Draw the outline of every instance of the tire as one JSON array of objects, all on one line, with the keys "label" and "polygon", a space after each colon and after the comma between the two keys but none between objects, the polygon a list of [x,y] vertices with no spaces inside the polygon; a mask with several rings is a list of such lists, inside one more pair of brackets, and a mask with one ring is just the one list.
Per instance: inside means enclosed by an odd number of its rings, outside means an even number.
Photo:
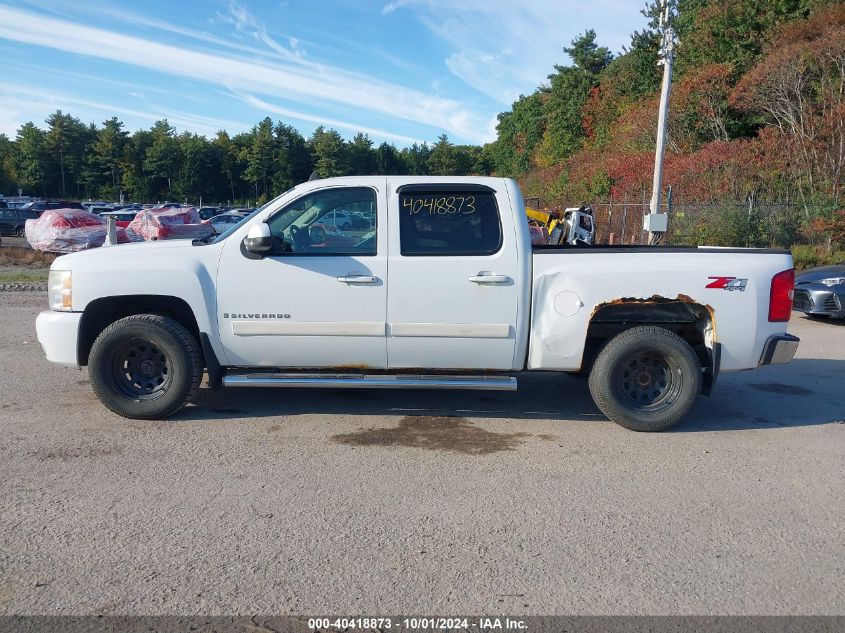
[{"label": "tire", "polygon": [[15,231],[14,233],[16,237],[21,238],[25,237],[25,232],[24,227],[18,227]]},{"label": "tire", "polygon": [[157,315],[141,314],[123,318],[106,327],[93,344],[89,358],[89,375],[94,392],[105,406],[118,415],[133,419],[163,419],[175,413],[196,395],[203,373],[203,364],[198,343],[186,328],[171,318]]},{"label": "tire", "polygon": [[677,424],[689,411],[701,390],[702,372],[700,360],[687,342],[674,333],[661,327],[643,326],[626,330],[610,340],[598,356],[589,376],[589,389],[598,408],[611,420],[629,430],[648,432],[664,431]]}]

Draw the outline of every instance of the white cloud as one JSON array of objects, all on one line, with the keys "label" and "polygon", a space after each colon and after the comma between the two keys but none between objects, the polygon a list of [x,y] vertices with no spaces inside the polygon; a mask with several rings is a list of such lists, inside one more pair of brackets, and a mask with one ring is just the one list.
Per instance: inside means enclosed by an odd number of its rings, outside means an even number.
[{"label": "white cloud", "polygon": [[249,129],[251,125],[240,122],[203,116],[145,102],[146,110],[141,110],[66,94],[57,93],[17,84],[4,83],[0,88],[0,132],[14,137],[17,129],[23,122],[32,120],[38,122],[57,109],[79,113],[80,109],[84,110],[81,117],[94,116],[93,112],[97,112],[99,118],[105,114],[110,116],[117,115],[126,116],[146,122],[152,122],[166,118],[172,124],[180,129],[212,137],[220,129],[237,130]]},{"label": "white cloud", "polygon": [[384,14],[390,14],[398,9],[408,5],[411,0],[395,0],[390,2],[383,7],[382,12]]},{"label": "white cloud", "polygon": [[295,111],[272,104],[251,95],[237,95],[245,102],[259,110],[298,120],[305,121],[334,128],[338,128],[357,132],[361,132],[374,137],[388,139],[407,144],[422,143],[419,139],[404,135],[396,134],[385,130],[373,128],[354,123],[339,120]]},{"label": "white cloud", "polygon": [[450,72],[470,86],[504,105],[510,105],[520,93],[530,93],[552,73],[554,64],[570,62],[562,49],[576,36],[592,26],[596,29],[598,42],[618,52],[629,40],[628,35],[646,21],[639,13],[642,3],[630,0],[519,0],[396,0],[385,5],[382,10],[383,15],[403,10],[421,22],[450,48],[445,61]]},{"label": "white cloud", "polygon": [[465,49],[449,55],[446,59],[446,66],[452,74],[477,90],[491,97],[500,103],[510,105],[518,98],[519,92],[510,82],[507,60],[501,55],[494,55],[476,50]]},{"label": "white cloud", "polygon": [[[485,116],[470,110],[460,102],[431,95],[418,90],[329,66],[310,62],[289,49],[280,45],[260,30],[255,31],[259,39],[276,50],[283,59],[271,61],[214,52],[204,52],[84,25],[79,23],[0,5],[0,38],[128,64],[238,90],[313,104],[315,100],[415,122],[446,131],[461,139],[474,142],[490,140]],[[233,19],[245,29],[254,26],[254,19],[235,5]]]},{"label": "white cloud", "polygon": [[17,106],[21,104],[18,102],[6,102],[0,97],[0,134],[4,134],[8,137],[14,139],[18,128],[23,120],[21,111]]},{"label": "white cloud", "polygon": [[289,47],[292,52],[298,57],[304,57],[308,54],[305,48],[301,43],[298,38],[290,37],[288,40]]}]

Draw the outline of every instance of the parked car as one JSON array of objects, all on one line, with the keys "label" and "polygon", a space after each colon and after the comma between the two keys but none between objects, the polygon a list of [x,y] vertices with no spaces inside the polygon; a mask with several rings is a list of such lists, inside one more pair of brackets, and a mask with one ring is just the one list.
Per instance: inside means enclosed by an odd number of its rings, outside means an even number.
[{"label": "parked car", "polygon": [[375,226],[375,215],[374,211],[352,211],[351,215],[355,228],[370,228]]},{"label": "parked car", "polygon": [[38,215],[37,211],[23,209],[19,208],[13,209],[0,208],[0,235],[23,237],[24,233],[25,223],[27,219],[36,219]]},{"label": "parked car", "polygon": [[[520,371],[584,372],[596,405],[610,419],[631,430],[660,431],[679,423],[701,393],[709,394],[720,373],[791,361],[800,341],[787,332],[795,276],[790,252],[779,249],[557,246],[532,246],[521,193],[514,180],[488,177],[362,176],[308,181],[279,196],[227,232],[215,237],[105,248],[55,259],[48,278],[48,309],[36,321],[37,336],[49,361],[73,367],[87,366],[92,389],[106,407],[127,418],[149,419],[170,416],[195,395],[206,370],[212,390],[222,387],[365,388],[515,390]],[[310,229],[331,212],[356,206],[376,208],[376,229],[342,246],[320,245]],[[560,392],[551,390],[548,405],[559,404]]]},{"label": "parked car", "polygon": [[219,214],[205,221],[207,223],[212,225],[216,233],[222,233],[229,229],[230,227],[243,221],[245,216],[231,212],[229,213]]},{"label": "parked car", "polygon": [[806,270],[797,276],[793,302],[794,309],[810,316],[845,318],[845,262]]},{"label": "parked car", "polygon": [[355,217],[350,213],[344,210],[333,210],[321,217],[320,221],[324,224],[330,226],[334,226],[342,230],[346,230],[356,228],[359,224],[363,224],[362,218]]},{"label": "parked car", "polygon": [[[67,209],[47,209],[36,219],[27,219],[25,225],[25,236],[32,249],[57,253],[68,253],[95,248],[102,246],[106,238],[107,226],[102,218],[83,209],[71,208]],[[117,228],[117,242],[123,244],[140,239],[122,228]]]},{"label": "parked car", "polygon": [[58,200],[60,201],[33,201],[21,207],[22,209],[36,211],[39,215],[46,210],[65,209],[75,209],[86,210],[82,204],[78,202]]},{"label": "parked car", "polygon": [[208,220],[222,213],[221,209],[217,207],[210,207],[206,206],[204,207],[200,207],[198,211],[200,217],[202,221]]},{"label": "parked car", "polygon": [[202,223],[195,207],[183,207],[179,205],[146,209],[138,212],[130,223],[128,229],[133,233],[143,239],[152,241],[172,239],[176,240],[185,239],[201,239],[206,238],[214,234],[213,228],[206,223]]},{"label": "parked car", "polygon": [[82,207],[90,212],[94,212],[91,210],[94,208],[103,208],[111,211],[111,206],[107,202],[103,201],[87,201],[80,203]]},{"label": "parked car", "polygon": [[6,208],[20,208],[34,200],[27,196],[11,196],[9,197],[0,197]]},{"label": "parked car", "polygon": [[122,228],[127,228],[136,215],[136,213],[132,211],[107,211],[98,213],[98,214],[106,223],[110,217],[114,217],[116,221],[116,226]]}]

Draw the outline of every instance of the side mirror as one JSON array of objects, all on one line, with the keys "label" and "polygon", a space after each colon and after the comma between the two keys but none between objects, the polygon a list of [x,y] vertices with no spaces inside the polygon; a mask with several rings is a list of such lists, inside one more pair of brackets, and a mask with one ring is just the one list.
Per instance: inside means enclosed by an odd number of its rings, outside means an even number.
[{"label": "side mirror", "polygon": [[326,230],[321,226],[314,226],[312,225],[309,229],[309,235],[312,245],[323,244],[326,242],[327,236]]},{"label": "side mirror", "polygon": [[271,250],[273,242],[269,224],[262,222],[250,227],[247,236],[244,240],[244,246],[245,250],[253,254],[262,255]]}]

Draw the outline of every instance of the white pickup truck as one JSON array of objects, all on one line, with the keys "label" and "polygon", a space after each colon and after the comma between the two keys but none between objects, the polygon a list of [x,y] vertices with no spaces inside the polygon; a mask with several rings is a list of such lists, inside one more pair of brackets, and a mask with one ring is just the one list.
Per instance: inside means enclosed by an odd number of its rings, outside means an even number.
[{"label": "white pickup truck", "polygon": [[[632,430],[659,431],[679,422],[700,392],[708,395],[720,371],[735,371],[792,360],[799,340],[787,333],[794,277],[789,251],[749,249],[573,246],[532,246],[521,193],[512,179],[472,177],[352,177],[309,181],[283,194],[220,235],[203,241],[180,240],[120,245],[59,257],[49,271],[49,310],[37,316],[37,335],[49,361],[72,367],[88,366],[92,386],[101,401],[116,413],[129,418],[163,418],[176,412],[198,391],[205,370],[210,387],[516,389],[519,371],[585,372],[596,404],[610,419]],[[357,231],[330,223],[340,213],[357,219]]]}]

